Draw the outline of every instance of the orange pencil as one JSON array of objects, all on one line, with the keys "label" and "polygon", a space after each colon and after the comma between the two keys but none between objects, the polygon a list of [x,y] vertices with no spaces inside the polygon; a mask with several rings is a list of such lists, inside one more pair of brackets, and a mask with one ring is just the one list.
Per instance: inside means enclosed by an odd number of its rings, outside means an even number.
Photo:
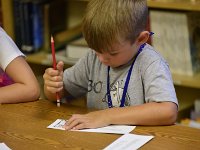
[{"label": "orange pencil", "polygon": [[[55,51],[54,40],[52,35],[51,37],[51,45],[52,55],[53,63],[53,67],[56,71],[57,67],[56,69],[56,62]],[[56,94],[57,106],[60,107],[60,97],[58,92],[56,92]]]}]

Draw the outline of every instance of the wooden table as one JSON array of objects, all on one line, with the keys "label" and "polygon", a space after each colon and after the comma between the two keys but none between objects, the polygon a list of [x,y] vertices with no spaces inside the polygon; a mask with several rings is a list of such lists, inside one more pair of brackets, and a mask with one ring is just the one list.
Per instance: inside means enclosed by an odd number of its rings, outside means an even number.
[{"label": "wooden table", "polygon": [[[85,108],[81,107],[65,105],[63,104],[59,109],[55,103],[45,100],[38,100],[38,101],[26,103],[14,104],[4,104],[0,105],[0,142],[4,142],[7,146],[14,150],[47,150],[56,149],[63,150],[67,149],[67,150],[100,149],[104,148],[115,140],[122,135],[109,134],[93,133],[82,132],[68,131],[50,129],[45,128],[58,118],[63,119],[67,119],[74,113],[85,113],[89,111]],[[155,136],[150,142],[141,147],[141,149],[152,150],[166,150],[164,149],[173,150],[183,150],[200,149],[200,130],[198,129],[191,128],[178,125],[171,126],[137,126],[136,129],[131,132],[135,134],[146,135],[151,135]]]}]

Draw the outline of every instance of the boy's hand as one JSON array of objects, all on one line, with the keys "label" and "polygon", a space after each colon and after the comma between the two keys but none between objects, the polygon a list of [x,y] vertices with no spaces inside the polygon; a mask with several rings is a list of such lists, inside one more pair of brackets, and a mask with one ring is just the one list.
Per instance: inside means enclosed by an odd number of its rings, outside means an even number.
[{"label": "boy's hand", "polygon": [[57,70],[55,70],[52,68],[47,68],[45,71],[44,76],[43,74],[44,84],[45,88],[52,93],[60,92],[63,88],[63,71],[64,63],[61,61],[60,60],[57,64]]},{"label": "boy's hand", "polygon": [[67,122],[64,127],[67,130],[76,130],[88,128],[94,128],[103,127],[109,125],[108,121],[106,120],[108,120],[104,114],[105,114],[103,110],[99,111],[97,111],[82,115],[80,114],[76,114],[72,115],[72,116]]}]

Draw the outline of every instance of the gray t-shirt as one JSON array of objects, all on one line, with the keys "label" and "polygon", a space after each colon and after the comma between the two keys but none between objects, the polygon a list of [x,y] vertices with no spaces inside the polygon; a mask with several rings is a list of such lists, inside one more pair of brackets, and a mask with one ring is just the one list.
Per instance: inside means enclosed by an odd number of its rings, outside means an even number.
[{"label": "gray t-shirt", "polygon": [[[178,104],[178,103],[171,75],[168,65],[164,59],[151,46],[147,44],[137,58],[133,67],[126,96],[125,106],[139,105],[144,103],[153,102],[151,101],[158,102],[170,101]],[[72,96],[77,97],[87,95],[87,106],[90,108],[103,109],[108,108],[107,87],[107,66],[101,63],[93,50],[91,50],[87,55],[79,60],[73,67],[69,68],[64,71],[64,82],[65,88]],[[110,68],[110,91],[113,107],[120,107],[121,99],[128,71],[131,65],[132,61],[127,64],[116,68]]]}]

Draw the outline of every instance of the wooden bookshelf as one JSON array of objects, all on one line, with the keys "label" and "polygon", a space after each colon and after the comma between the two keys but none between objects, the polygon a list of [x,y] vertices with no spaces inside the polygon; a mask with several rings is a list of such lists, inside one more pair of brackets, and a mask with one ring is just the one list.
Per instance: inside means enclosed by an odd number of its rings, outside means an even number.
[{"label": "wooden bookshelf", "polygon": [[194,76],[190,76],[175,74],[172,75],[173,77],[174,84],[179,86],[183,86],[195,88],[199,88],[200,90],[200,73],[195,74]]},{"label": "wooden bookshelf", "polygon": [[[178,10],[195,11],[200,11],[200,1],[198,0],[147,0],[148,5],[150,8],[163,9],[171,9]],[[78,1],[83,1],[88,2],[91,0],[75,0]],[[70,1],[75,1],[73,0],[67,0]]]},{"label": "wooden bookshelf", "polygon": [[30,54],[26,56],[27,63],[28,62],[33,64],[42,65],[52,66],[53,65],[49,62],[45,60],[47,60],[47,53],[45,52],[38,52],[34,54]]},{"label": "wooden bookshelf", "polygon": [[[183,10],[186,11],[200,11],[200,1],[198,0],[194,1],[196,0],[148,0],[148,4],[149,8],[162,9]],[[12,0],[3,0],[2,3],[2,11],[7,13],[3,13],[3,21],[5,25],[4,28],[9,35],[14,39],[14,32],[13,19],[13,15]],[[87,2],[91,0],[75,0],[78,1]],[[70,1],[75,1],[73,0],[67,0]]]},{"label": "wooden bookshelf", "polygon": [[4,29],[13,40],[14,38],[14,30],[13,15],[13,9],[12,0],[1,0],[2,8],[2,14]]},{"label": "wooden bookshelf", "polygon": [[148,5],[150,8],[163,9],[181,10],[188,11],[200,11],[200,1],[198,0],[148,0]]},{"label": "wooden bookshelf", "polygon": [[[173,79],[175,86],[175,87],[179,101],[179,109],[182,113],[178,116],[182,117],[188,116],[189,113],[193,105],[194,100],[198,98],[200,98],[200,73],[198,73],[197,75],[191,76],[172,74]],[[166,10],[181,11],[196,11],[200,13],[200,0],[151,0],[147,0],[147,3],[150,9]],[[43,50],[40,51],[40,52],[28,55],[27,55],[26,59],[28,63],[35,67],[32,67],[35,72],[36,72],[36,76],[42,76],[46,67],[51,67],[52,63],[50,59],[48,58],[49,54]],[[13,14],[12,16],[13,12],[12,4],[13,0],[2,0],[1,3],[2,1],[3,18],[4,28],[9,35],[14,39],[14,35]],[[81,4],[85,4],[91,0],[65,0],[73,3],[74,2],[80,2]],[[69,16],[74,17],[73,19],[77,19],[75,15],[75,18],[73,15],[69,14]],[[70,65],[66,64],[66,68]],[[81,12],[80,15],[82,15]]]},{"label": "wooden bookshelf", "polygon": [[[39,68],[42,64],[42,66],[51,67],[52,67],[52,63],[53,65],[51,57],[51,53],[47,53],[42,51],[41,52],[33,53],[35,54],[30,54],[26,56],[26,60],[29,64],[33,64],[38,66]],[[66,68],[73,66],[71,65],[73,64],[69,64],[65,63],[64,66]],[[59,59],[57,56],[57,61],[59,61]]]}]

